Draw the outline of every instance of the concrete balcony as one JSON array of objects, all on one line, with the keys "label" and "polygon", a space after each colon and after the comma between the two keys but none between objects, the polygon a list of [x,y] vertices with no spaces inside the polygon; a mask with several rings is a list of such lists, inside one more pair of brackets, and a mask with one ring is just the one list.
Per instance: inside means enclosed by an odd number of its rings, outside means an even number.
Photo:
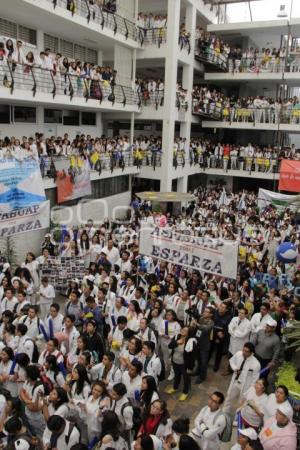
[{"label": "concrete balcony", "polygon": [[0,81],[0,97],[2,102],[29,104],[50,105],[61,107],[67,107],[76,109],[100,111],[115,111],[138,112],[139,109],[132,88],[119,85],[111,85],[95,80],[85,80],[80,77],[68,74],[64,74],[47,70],[32,66],[20,65],[13,66],[9,61],[6,66],[2,66],[3,70],[2,75],[6,77],[5,86]]},{"label": "concrete balcony", "polygon": [[278,34],[282,33],[283,34],[287,33],[287,29],[289,24],[289,21],[285,19],[281,20],[260,21],[246,22],[227,23],[215,24],[209,24],[207,27],[207,31],[215,33],[219,33],[223,35],[235,33],[240,35],[247,36],[252,33],[264,31],[265,32],[271,30]]},{"label": "concrete balcony", "polygon": [[1,7],[1,13],[3,17],[10,17],[13,10],[14,18],[18,22],[30,27],[38,27],[48,33],[64,37],[72,40],[76,42],[83,42],[88,41],[93,42],[96,47],[101,39],[101,48],[105,49],[111,47],[114,43],[119,43],[131,48],[138,48],[139,44],[135,23],[117,14],[111,14],[98,7],[91,9],[88,1],[82,0],[76,0],[76,6],[74,14],[67,9],[67,0],[12,0],[8,2],[2,2]]}]

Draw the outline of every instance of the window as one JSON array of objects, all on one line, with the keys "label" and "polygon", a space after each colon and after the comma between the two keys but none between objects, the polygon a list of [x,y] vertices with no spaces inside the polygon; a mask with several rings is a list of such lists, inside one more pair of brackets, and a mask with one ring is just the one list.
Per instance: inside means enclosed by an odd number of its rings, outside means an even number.
[{"label": "window", "polygon": [[14,109],[14,122],[16,123],[21,122],[32,123],[36,123],[36,108],[30,107],[19,106],[15,106]]},{"label": "window", "polygon": [[0,35],[11,38],[15,39],[19,39],[29,44],[36,45],[37,41],[37,34],[36,30],[23,26],[2,18],[0,18]]},{"label": "window", "polygon": [[64,40],[60,40],[60,51],[62,54],[62,55],[67,57],[72,58],[74,57],[73,44],[72,42]]},{"label": "window", "polygon": [[96,113],[90,112],[82,112],[81,115],[81,123],[82,125],[86,125],[95,126],[96,124]]},{"label": "window", "polygon": [[62,110],[49,109],[45,109],[44,112],[44,122],[46,123],[50,123],[61,124],[62,122]]},{"label": "window", "polygon": [[86,56],[85,61],[93,64],[97,64],[97,52],[96,50],[87,48],[86,51]]},{"label": "window", "polygon": [[79,126],[79,111],[68,110],[63,112],[63,125],[75,126]]},{"label": "window", "polygon": [[75,59],[79,59],[81,61],[85,61],[85,47],[77,44],[75,44],[74,47],[74,57]]},{"label": "window", "polygon": [[92,198],[102,198],[119,194],[125,192],[129,190],[129,176],[128,175],[124,176],[121,176],[108,178],[103,180],[92,181]]},{"label": "window", "polygon": [[44,47],[46,48],[50,48],[52,52],[56,53],[59,52],[59,38],[54,36],[49,35],[45,33],[44,36]]},{"label": "window", "polygon": [[0,123],[5,124],[9,124],[10,122],[10,106],[8,105],[0,105]]}]

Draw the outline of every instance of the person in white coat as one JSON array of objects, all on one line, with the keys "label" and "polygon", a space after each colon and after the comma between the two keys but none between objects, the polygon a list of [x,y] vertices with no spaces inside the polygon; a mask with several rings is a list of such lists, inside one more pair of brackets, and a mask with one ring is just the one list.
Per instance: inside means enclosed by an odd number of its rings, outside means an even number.
[{"label": "person in white coat", "polygon": [[56,441],[55,448],[62,450],[69,450],[76,444],[80,441],[80,433],[78,429],[75,425],[71,423],[67,420],[58,415],[54,415],[49,418],[47,422],[47,426],[44,432],[42,441],[43,441],[44,448],[50,448],[52,442]]},{"label": "person in white coat", "polygon": [[77,338],[78,338],[80,334],[76,328],[74,324],[75,324],[75,316],[71,314],[65,317],[65,320],[64,325],[62,331],[63,334],[66,335],[66,340],[62,343],[61,348],[62,353],[69,356],[74,357],[76,353],[77,349]]},{"label": "person in white coat", "polygon": [[229,324],[228,331],[230,336],[229,353],[234,356],[237,352],[242,350],[244,344],[249,341],[250,334],[251,330],[251,325],[250,321],[246,317],[248,313],[247,309],[243,308],[238,310],[238,316],[233,318]]},{"label": "person in white coat", "polygon": [[248,341],[244,345],[242,350],[235,353],[233,357],[229,360],[230,366],[233,371],[231,382],[228,389],[223,409],[224,412],[232,415],[235,411],[234,407],[238,401],[240,401],[249,388],[254,384],[259,377],[261,366],[259,362],[254,355],[254,345]]},{"label": "person in white coat", "polygon": [[251,336],[254,334],[258,333],[258,331],[263,330],[266,328],[266,324],[267,322],[271,317],[269,313],[270,309],[270,304],[266,302],[263,302],[260,308],[260,312],[258,313],[253,314],[253,315],[250,322],[251,322]]},{"label": "person in white coat", "polygon": [[203,407],[195,420],[191,435],[198,444],[202,450],[220,450],[220,437],[226,425],[226,419],[221,410],[221,406],[224,401],[224,396],[221,392],[215,391],[209,398],[207,406]]}]

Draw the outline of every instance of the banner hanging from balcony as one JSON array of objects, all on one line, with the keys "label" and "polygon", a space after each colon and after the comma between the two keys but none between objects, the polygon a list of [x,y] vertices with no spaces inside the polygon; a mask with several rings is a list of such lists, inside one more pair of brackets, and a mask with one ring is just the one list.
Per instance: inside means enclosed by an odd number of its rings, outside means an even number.
[{"label": "banner hanging from balcony", "polygon": [[89,161],[79,156],[71,156],[70,159],[55,160],[57,195],[57,202],[61,203],[65,202],[86,196],[91,195],[91,190],[90,167]]},{"label": "banner hanging from balcony", "polygon": [[280,174],[279,189],[281,190],[300,193],[300,161],[282,160],[280,168]]},{"label": "banner hanging from balcony", "polygon": [[197,237],[185,234],[175,233],[171,230],[158,228],[153,229],[147,228],[142,228],[140,232],[140,253],[155,258],[161,259],[165,261],[192,269],[235,279],[237,275],[238,251],[238,243],[235,241]]},{"label": "banner hanging from balcony", "polygon": [[31,155],[18,154],[16,158],[10,155],[0,160],[0,237],[6,237],[29,231],[46,228],[49,226],[49,215],[50,205],[46,198],[38,160]]}]

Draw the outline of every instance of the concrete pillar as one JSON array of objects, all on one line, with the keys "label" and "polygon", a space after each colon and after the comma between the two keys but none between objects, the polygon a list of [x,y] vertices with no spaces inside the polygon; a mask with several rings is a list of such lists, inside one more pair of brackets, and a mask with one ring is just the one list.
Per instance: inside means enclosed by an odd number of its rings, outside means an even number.
[{"label": "concrete pillar", "polygon": [[38,29],[37,32],[37,49],[39,53],[45,49],[44,44],[44,32],[42,30]]},{"label": "concrete pillar", "polygon": [[134,141],[135,124],[135,113],[133,113],[135,112],[131,113],[130,132],[130,144],[132,145]]},{"label": "concrete pillar", "polygon": [[103,66],[103,52],[101,50],[97,50],[97,65],[99,66]]},{"label": "concrete pillar", "polygon": [[97,136],[101,136],[103,133],[103,126],[102,117],[102,113],[98,111],[96,114],[96,124],[97,132]]},{"label": "concrete pillar", "polygon": [[178,178],[177,183],[177,192],[180,193],[187,193],[188,180],[188,176],[185,176]]},{"label": "concrete pillar", "polygon": [[36,123],[39,129],[43,129],[42,128],[44,124],[44,107],[42,106],[37,105],[36,108]]},{"label": "concrete pillar", "polygon": [[176,92],[178,56],[178,43],[180,20],[180,0],[168,0],[168,24],[170,24],[167,29],[167,49],[165,74],[164,110],[163,130],[162,139],[162,148],[163,152],[162,157],[162,172],[164,175],[161,181],[160,188],[161,191],[171,191],[172,185],[173,157],[173,149],[175,125],[175,114]]}]

